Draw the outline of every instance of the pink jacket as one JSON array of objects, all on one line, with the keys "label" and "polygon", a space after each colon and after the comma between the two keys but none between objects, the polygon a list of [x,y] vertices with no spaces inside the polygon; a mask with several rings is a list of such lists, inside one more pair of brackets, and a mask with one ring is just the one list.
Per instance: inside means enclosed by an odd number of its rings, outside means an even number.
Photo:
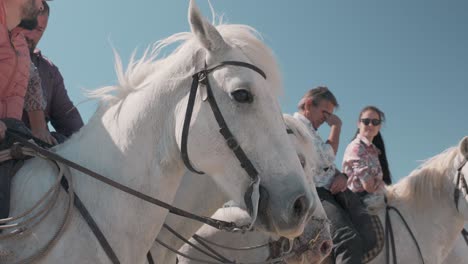
[{"label": "pink jacket", "polygon": [[24,103],[24,98],[28,84],[30,64],[31,62],[28,47],[25,39],[18,28],[9,32],[6,25],[6,15],[3,1],[0,0],[0,118],[15,118],[21,120]]}]

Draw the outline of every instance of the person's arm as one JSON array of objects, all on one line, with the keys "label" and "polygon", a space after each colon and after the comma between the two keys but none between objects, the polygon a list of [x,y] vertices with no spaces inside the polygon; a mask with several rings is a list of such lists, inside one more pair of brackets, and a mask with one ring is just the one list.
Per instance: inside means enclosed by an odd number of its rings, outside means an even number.
[{"label": "person's arm", "polygon": [[81,116],[78,110],[70,99],[67,92],[65,88],[63,77],[56,66],[53,66],[51,70],[53,80],[53,84],[50,90],[48,90],[51,97],[49,100],[50,103],[49,108],[49,115],[50,121],[55,130],[59,133],[67,137],[69,137],[74,133],[78,131],[84,124]]},{"label": "person's arm", "polygon": [[0,121],[0,141],[2,141],[5,137],[5,133],[7,129],[7,128],[4,122],[2,121]]},{"label": "person's arm", "polygon": [[347,180],[348,180],[347,176],[336,168],[335,169],[335,173],[334,178],[330,187],[330,191],[333,195],[334,194],[345,191],[347,188]]},{"label": "person's arm", "polygon": [[365,191],[372,193],[376,191],[378,187],[375,177],[372,172],[372,164],[370,164],[370,158],[367,152],[363,150],[361,145],[352,142],[345,152],[343,159],[343,171],[352,179],[358,179],[362,186]]},{"label": "person's arm", "polygon": [[342,122],[339,117],[334,114],[330,114],[332,115],[329,115],[326,121],[327,123],[330,127],[330,133],[326,143],[331,145],[334,151],[335,155],[336,155],[339,145],[339,141],[341,130]]},{"label": "person's arm", "polygon": [[41,81],[36,67],[31,62],[30,71],[30,76],[25,96],[24,104],[24,108],[28,115],[30,126],[33,136],[34,136],[50,144],[57,144],[56,140],[53,138],[48,130],[44,113],[46,103],[42,89],[41,85]]},{"label": "person's arm", "polygon": [[50,144],[57,144],[56,140],[53,138],[47,128],[44,112],[43,110],[31,110],[27,112],[30,124],[32,135]]}]

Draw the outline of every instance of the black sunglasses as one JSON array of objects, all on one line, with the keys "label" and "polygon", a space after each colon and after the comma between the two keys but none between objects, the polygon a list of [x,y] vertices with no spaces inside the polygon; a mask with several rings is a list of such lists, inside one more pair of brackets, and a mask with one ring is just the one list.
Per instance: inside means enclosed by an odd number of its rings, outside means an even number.
[{"label": "black sunglasses", "polygon": [[382,121],[379,119],[375,119],[363,118],[365,119],[360,119],[360,120],[364,125],[368,126],[372,123],[373,126],[377,126],[381,124]]}]

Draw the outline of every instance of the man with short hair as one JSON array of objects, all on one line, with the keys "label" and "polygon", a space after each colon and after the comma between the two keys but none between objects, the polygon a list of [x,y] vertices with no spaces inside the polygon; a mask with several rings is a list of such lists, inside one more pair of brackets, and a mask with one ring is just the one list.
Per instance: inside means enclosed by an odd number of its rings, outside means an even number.
[{"label": "man with short hair", "polygon": [[[26,42],[18,27],[20,24],[31,29],[37,25],[37,16],[43,8],[42,4],[42,0],[0,0],[0,118],[4,119],[21,120],[26,92],[30,76],[31,63]],[[9,172],[14,168],[15,161],[7,161],[2,164],[0,171],[0,219],[8,217],[10,204],[10,190],[11,176]],[[0,244],[0,260],[3,261],[11,255],[11,251],[4,249]],[[3,121],[0,120],[0,141],[5,135],[6,127]]]},{"label": "man with short hair", "polygon": [[[44,115],[42,110],[45,105],[42,95],[42,91],[40,87],[40,82],[36,82],[30,73],[34,73],[35,68],[31,62],[26,42],[19,26],[20,25],[31,29],[37,25],[37,17],[43,8],[42,0],[0,0],[0,119],[8,118],[16,120],[21,120],[23,112],[23,107],[27,108],[29,117],[33,122],[33,134],[47,141],[49,135],[44,131],[46,128],[45,122],[42,121]],[[5,124],[0,120],[0,140],[3,138],[6,128]],[[25,97],[27,97],[27,103],[25,106]]]},{"label": "man with short hair", "polygon": [[[339,139],[342,123],[339,117],[332,112],[339,106],[334,94],[327,87],[319,86],[319,87],[309,90],[300,101],[298,105],[298,112],[294,113],[294,117],[301,121],[307,126],[313,141],[313,146],[317,149],[322,163],[326,164],[324,170],[321,174],[314,176],[314,180],[320,199],[328,217],[332,221],[331,231],[334,245],[332,253],[336,264],[348,263],[357,264],[361,263],[361,258],[363,254],[363,247],[360,235],[356,230],[342,204],[343,200],[350,199],[360,199],[357,197],[349,197],[354,194],[347,189],[347,177],[337,169],[334,163],[339,144]],[[316,130],[325,122],[330,126],[330,132],[326,142],[323,141]]]},{"label": "man with short hair", "polygon": [[[63,78],[58,68],[47,58],[43,56],[40,50],[36,49],[38,43],[47,27],[48,21],[50,14],[50,9],[48,3],[43,2],[44,10],[38,17],[38,24],[36,28],[32,30],[23,30],[23,35],[25,36],[31,56],[32,61],[38,69],[47,103],[45,111],[45,117],[48,123],[50,121],[56,132],[53,134],[60,143],[79,130],[83,125],[82,119],[78,111],[70,99],[66,91]],[[23,122],[29,126],[29,120],[27,115],[23,114]]]}]

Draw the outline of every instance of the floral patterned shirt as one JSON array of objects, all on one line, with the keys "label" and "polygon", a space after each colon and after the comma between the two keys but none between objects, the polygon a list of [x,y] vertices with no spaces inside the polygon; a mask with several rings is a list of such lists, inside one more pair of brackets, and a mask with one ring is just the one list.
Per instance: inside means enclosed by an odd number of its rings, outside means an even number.
[{"label": "floral patterned shirt", "polygon": [[380,151],[377,147],[370,142],[367,138],[363,137],[358,134],[356,137],[347,147],[344,154],[342,168],[344,173],[348,175],[348,188],[354,192],[361,192],[365,191],[362,184],[364,182],[374,179],[378,181],[378,190],[380,190],[384,187],[382,169],[378,158]]},{"label": "floral patterned shirt", "polygon": [[334,163],[335,159],[334,151],[331,145],[324,142],[318,133],[314,128],[309,120],[300,113],[296,112],[293,116],[305,124],[308,130],[311,135],[313,140],[312,144],[317,151],[321,160],[319,164],[326,164],[322,171],[314,177],[314,182],[316,187],[323,187],[328,190],[329,190],[332,182],[334,178],[336,171],[336,167]]}]

